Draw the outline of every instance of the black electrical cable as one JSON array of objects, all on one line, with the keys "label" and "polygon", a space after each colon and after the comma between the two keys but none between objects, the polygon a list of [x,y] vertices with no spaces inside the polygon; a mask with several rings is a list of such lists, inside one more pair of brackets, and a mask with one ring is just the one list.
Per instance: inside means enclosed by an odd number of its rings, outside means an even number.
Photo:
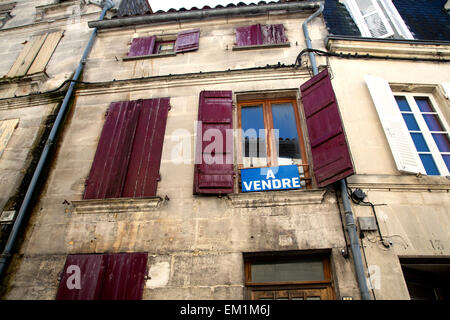
[{"label": "black electrical cable", "polygon": [[[366,267],[368,271],[368,278],[370,282],[370,274],[369,267],[365,251],[363,243],[362,238],[360,238],[361,246],[363,253],[364,258],[366,265]],[[377,300],[376,297],[372,283],[371,281],[370,284],[370,285],[374,300]]]},{"label": "black electrical cable", "polygon": [[288,65],[279,62],[276,64],[256,67],[235,69],[220,70],[204,72],[196,72],[180,74],[171,74],[165,75],[135,78],[121,79],[117,80],[115,79],[106,81],[96,82],[89,82],[74,80],[69,79],[62,82],[61,85],[54,89],[45,92],[41,92],[31,93],[26,95],[9,97],[4,98],[0,98],[0,101],[12,99],[17,98],[24,98],[32,96],[49,94],[57,92],[61,90],[67,83],[72,82],[88,85],[105,85],[107,84],[123,82],[139,80],[148,80],[152,79],[154,80],[166,78],[170,77],[172,78],[182,76],[209,75],[230,72],[250,71],[268,69],[291,68],[297,67],[294,64]]},{"label": "black electrical cable", "polygon": [[298,55],[294,64],[297,66],[301,66],[302,59],[302,55],[312,52],[320,56],[329,56],[348,59],[370,59],[393,60],[415,61],[434,62],[450,62],[450,59],[421,58],[414,57],[412,58],[404,57],[382,56],[377,56],[368,54],[360,55],[358,53],[352,54],[335,53],[324,51],[318,49],[306,48],[301,51]]},{"label": "black electrical cable", "polygon": [[365,206],[371,206],[374,216],[377,227],[378,232],[380,236],[380,240],[384,247],[389,248],[390,248],[390,245],[386,243],[381,232],[375,208],[375,206],[384,206],[388,204],[373,204],[372,202],[366,201],[356,201],[352,195],[353,193],[350,187],[349,188],[348,186],[347,191],[352,202],[358,205]]}]

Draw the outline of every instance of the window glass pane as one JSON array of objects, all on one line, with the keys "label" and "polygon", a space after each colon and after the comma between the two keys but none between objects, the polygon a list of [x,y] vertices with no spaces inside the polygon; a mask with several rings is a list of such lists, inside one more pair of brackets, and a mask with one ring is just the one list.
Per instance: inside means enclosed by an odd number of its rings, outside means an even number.
[{"label": "window glass pane", "polygon": [[243,146],[244,166],[266,166],[266,146],[264,126],[263,108],[261,104],[254,106],[246,106],[241,108],[241,118]]},{"label": "window glass pane", "polygon": [[317,296],[318,297],[307,297],[306,300],[321,300],[321,298]]},{"label": "window glass pane", "polygon": [[278,129],[278,137],[275,130],[274,134],[276,143],[278,140],[278,145],[277,149],[279,158],[300,159],[301,157],[300,153],[299,140],[296,121],[293,106],[291,103],[284,103],[280,104],[272,104],[272,109],[273,123],[274,129]]},{"label": "window glass pane", "polygon": [[434,109],[433,109],[429,100],[428,97],[416,97],[414,98],[421,112],[434,112]]},{"label": "window glass pane", "polygon": [[365,17],[364,19],[367,25],[372,36],[373,37],[380,37],[386,35],[388,32],[380,16],[376,13]]},{"label": "window glass pane", "polygon": [[432,134],[433,137],[436,143],[439,150],[439,151],[444,152],[450,152],[450,142],[447,134]]},{"label": "window glass pane", "polygon": [[432,154],[419,154],[420,157],[427,174],[428,175],[439,175],[439,172],[435,163],[431,155]]},{"label": "window glass pane", "polygon": [[429,149],[424,138],[423,137],[422,133],[410,133],[415,145],[418,152],[429,152]]},{"label": "window glass pane", "polygon": [[431,132],[432,131],[445,131],[442,126],[437,116],[437,114],[422,114],[427,125]]},{"label": "window glass pane", "polygon": [[402,96],[395,96],[396,101],[398,106],[399,106],[400,111],[411,111],[410,107],[406,99],[406,97]]},{"label": "window glass pane", "polygon": [[256,263],[251,265],[251,272],[252,282],[256,283],[269,282],[299,281],[325,280],[322,261],[312,260],[304,260],[296,262],[264,263]]},{"label": "window glass pane", "polygon": [[450,171],[450,155],[442,155],[444,161],[446,165],[448,170]]},{"label": "window glass pane", "polygon": [[420,129],[417,123],[413,114],[409,113],[402,113],[402,115],[404,119],[409,130],[414,131],[412,130],[420,131]]},{"label": "window glass pane", "polygon": [[357,3],[362,15],[375,11],[375,8],[373,4],[372,0],[358,0]]}]

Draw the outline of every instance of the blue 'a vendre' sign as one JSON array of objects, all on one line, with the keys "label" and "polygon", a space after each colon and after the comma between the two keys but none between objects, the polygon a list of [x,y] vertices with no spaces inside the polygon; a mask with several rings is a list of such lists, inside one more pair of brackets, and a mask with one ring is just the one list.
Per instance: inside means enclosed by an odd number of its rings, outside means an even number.
[{"label": "blue 'a vendre' sign", "polygon": [[294,189],[301,189],[299,171],[297,165],[288,165],[290,166],[285,166],[261,168],[257,168],[241,169],[242,192],[277,190]]}]

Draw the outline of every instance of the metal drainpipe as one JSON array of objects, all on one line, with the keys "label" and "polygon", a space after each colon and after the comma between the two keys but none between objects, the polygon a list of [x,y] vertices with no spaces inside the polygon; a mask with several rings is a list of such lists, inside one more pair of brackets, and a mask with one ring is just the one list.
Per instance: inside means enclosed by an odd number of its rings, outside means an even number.
[{"label": "metal drainpipe", "polygon": [[[357,233],[356,225],[353,217],[352,210],[348,196],[346,181],[342,178],[339,182],[346,220],[346,225],[349,236],[351,249],[358,283],[362,300],[371,300],[367,285],[358,238]],[[305,37],[307,48],[312,50],[312,46],[307,27],[307,24],[322,13],[325,5],[321,4],[319,9],[312,15],[306,19],[302,26]],[[314,75],[318,75],[318,69],[314,53],[309,51],[309,56]]]},{"label": "metal drainpipe", "polygon": [[[46,163],[49,152],[56,138],[58,132],[62,123],[63,118],[66,113],[76,83],[82,71],[88,55],[91,49],[97,34],[97,27],[92,32],[91,36],[76,70],[69,87],[56,118],[35,170],[25,196],[3,252],[0,256],[0,279],[1,279],[14,246],[22,223],[27,211],[41,174]],[[113,7],[114,3],[110,0],[105,0],[103,4],[103,8],[99,18],[99,22],[103,19],[107,11]]]}]

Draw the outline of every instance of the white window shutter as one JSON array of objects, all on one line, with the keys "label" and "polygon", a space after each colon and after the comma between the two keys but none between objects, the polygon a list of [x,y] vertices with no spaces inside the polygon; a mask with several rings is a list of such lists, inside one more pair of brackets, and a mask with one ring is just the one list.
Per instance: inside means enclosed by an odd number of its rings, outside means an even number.
[{"label": "white window shutter", "polygon": [[421,173],[425,174],[425,170],[422,164],[413,142],[397,104],[388,82],[383,79],[367,75],[365,75],[365,80],[379,117],[397,167],[399,171],[411,173]]},{"label": "white window shutter", "polygon": [[414,38],[412,34],[399,13],[395,6],[392,2],[392,0],[380,0],[380,4],[383,5],[388,15],[388,19],[394,24],[394,26],[399,34],[405,38],[405,39],[414,40]]},{"label": "white window shutter", "polygon": [[[363,37],[387,38],[395,34],[391,27],[386,17],[382,11],[378,4],[375,0],[364,0],[364,4],[357,1],[359,0],[343,0],[345,4],[353,19],[357,25]],[[366,5],[371,4],[368,6]]]},{"label": "white window shutter", "polygon": [[450,100],[450,82],[444,82],[446,83],[441,83],[441,86],[444,92],[447,99]]}]

